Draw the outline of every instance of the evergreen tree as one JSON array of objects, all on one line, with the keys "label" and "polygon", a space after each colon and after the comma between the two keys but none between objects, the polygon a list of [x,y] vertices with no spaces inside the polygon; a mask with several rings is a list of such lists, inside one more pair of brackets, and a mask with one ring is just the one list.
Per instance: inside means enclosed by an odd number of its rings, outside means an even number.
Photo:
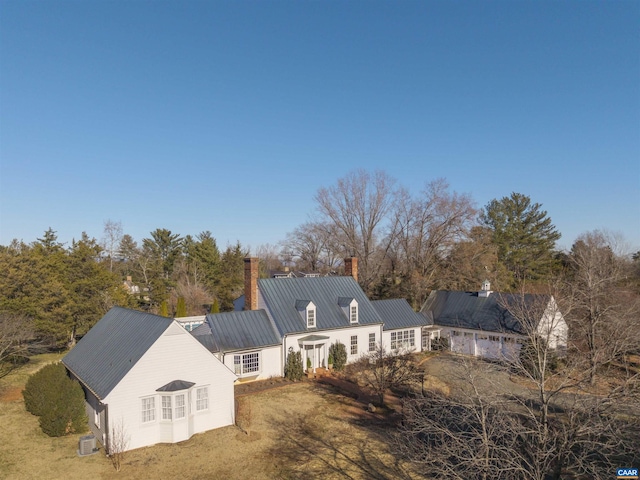
[{"label": "evergreen tree", "polygon": [[169,316],[168,311],[168,305],[167,301],[163,301],[160,305],[160,309],[159,314],[161,316],[167,317]]},{"label": "evergreen tree", "polygon": [[219,302],[218,302],[217,298],[215,298],[211,307],[210,312],[210,313],[215,314],[220,312]]},{"label": "evergreen tree", "polygon": [[56,437],[74,433],[81,433],[87,430],[87,420],[84,402],[84,393],[80,384],[67,376],[65,367],[60,363],[47,365],[30,377],[27,382],[23,394],[25,401],[25,408],[31,413],[40,417],[39,422],[43,432],[50,436]]},{"label": "evergreen tree", "polygon": [[187,316],[187,312],[185,300],[183,297],[179,297],[177,301],[176,312],[175,316],[176,318],[185,317]]},{"label": "evergreen tree", "polygon": [[488,203],[480,217],[481,223],[491,231],[493,243],[497,246],[498,258],[512,274],[514,279],[514,287],[527,280],[542,280],[552,273],[555,266],[554,251],[555,243],[561,236],[540,204],[536,203],[532,204],[528,196],[513,192],[510,197],[504,197],[499,200],[495,199]]}]

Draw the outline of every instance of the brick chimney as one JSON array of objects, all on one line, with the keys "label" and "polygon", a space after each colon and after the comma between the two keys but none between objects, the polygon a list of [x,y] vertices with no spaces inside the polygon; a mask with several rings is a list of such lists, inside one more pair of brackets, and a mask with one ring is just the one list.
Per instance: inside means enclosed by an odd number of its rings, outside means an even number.
[{"label": "brick chimney", "polygon": [[257,310],[258,297],[257,284],[259,273],[258,264],[259,266],[259,259],[254,257],[244,258],[244,285],[245,301],[244,310]]},{"label": "brick chimney", "polygon": [[349,276],[353,277],[356,282],[358,281],[358,261],[357,257],[350,257],[344,259],[345,267],[345,276]]}]

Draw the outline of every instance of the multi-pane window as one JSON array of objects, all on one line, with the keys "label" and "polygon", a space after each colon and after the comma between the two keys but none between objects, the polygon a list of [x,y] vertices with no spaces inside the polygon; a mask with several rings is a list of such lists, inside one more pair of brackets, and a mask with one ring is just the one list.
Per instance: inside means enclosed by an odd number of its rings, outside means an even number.
[{"label": "multi-pane window", "polygon": [[259,352],[250,353],[239,355],[234,355],[234,370],[237,375],[245,375],[260,372]]},{"label": "multi-pane window", "polygon": [[98,409],[94,410],[94,423],[98,429],[99,427],[100,429],[101,423],[100,414],[98,410],[96,410]]},{"label": "multi-pane window", "polygon": [[454,331],[451,332],[452,336],[460,336],[461,334],[461,332],[459,331],[452,330]]},{"label": "multi-pane window", "polygon": [[196,390],[196,410],[199,411],[208,410],[209,404],[208,387],[201,387]]},{"label": "multi-pane window", "polygon": [[307,327],[310,328],[315,327],[315,310],[313,309],[308,309],[307,312]]},{"label": "multi-pane window", "polygon": [[145,423],[155,421],[155,397],[145,398],[141,399],[142,422]]},{"label": "multi-pane window", "polygon": [[175,418],[178,419],[184,418],[186,416],[185,399],[185,394],[175,395]]},{"label": "multi-pane window", "polygon": [[162,409],[162,419],[165,420],[171,420],[172,418],[172,408],[171,401],[172,397],[170,396],[163,396],[161,397]]},{"label": "multi-pane window", "polygon": [[351,306],[350,313],[350,322],[353,323],[357,323],[358,321],[358,311],[357,306],[353,305],[355,306]]},{"label": "multi-pane window", "polygon": [[391,332],[391,350],[395,350],[399,349],[403,347],[407,348],[410,347],[415,347],[415,330],[404,330],[406,331]]},{"label": "multi-pane window", "polygon": [[375,333],[370,333],[369,336],[369,352],[375,351],[376,347],[376,344]]},{"label": "multi-pane window", "polygon": [[350,345],[351,348],[350,349],[352,355],[356,355],[358,352],[358,340],[357,335],[353,335],[355,336],[351,336]]},{"label": "multi-pane window", "polygon": [[489,336],[489,340],[494,342],[498,342],[500,341],[500,337],[498,336]]}]

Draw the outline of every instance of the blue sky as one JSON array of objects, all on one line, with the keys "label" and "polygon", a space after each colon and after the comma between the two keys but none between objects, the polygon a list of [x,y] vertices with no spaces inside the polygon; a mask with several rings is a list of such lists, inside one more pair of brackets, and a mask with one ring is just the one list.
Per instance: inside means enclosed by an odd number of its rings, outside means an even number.
[{"label": "blue sky", "polygon": [[314,212],[314,194],[355,168],[382,169],[417,195],[427,181],[445,177],[456,192],[469,193],[480,207],[515,190],[542,204],[563,236],[558,246],[569,247],[579,233],[603,227],[623,234],[634,249],[640,248],[640,2],[636,1],[211,1],[3,1],[0,11],[0,245],[17,238],[31,243],[50,226],[65,243],[85,232],[100,239],[105,220],[121,221],[124,231],[139,241],[158,227],[185,235],[210,230],[222,247],[237,240],[248,247],[277,242]]}]

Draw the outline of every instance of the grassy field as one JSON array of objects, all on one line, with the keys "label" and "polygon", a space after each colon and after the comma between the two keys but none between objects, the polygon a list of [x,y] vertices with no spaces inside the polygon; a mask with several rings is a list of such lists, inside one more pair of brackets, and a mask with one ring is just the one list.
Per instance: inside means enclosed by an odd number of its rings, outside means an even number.
[{"label": "grassy field", "polygon": [[48,362],[59,360],[60,356],[44,355],[36,358],[18,373],[0,381],[0,479],[105,479],[116,478],[139,479],[274,479],[330,478],[372,479],[416,479],[407,467],[393,457],[388,450],[389,413],[370,414],[362,403],[333,392],[330,387],[314,383],[298,383],[240,397],[240,427],[228,427],[197,435],[180,444],[162,445],[135,450],[126,454],[121,472],[116,472],[103,453],[81,458],[77,456],[78,435],[61,438],[49,438],[40,431],[37,418],[25,411],[21,391],[29,374]]}]

